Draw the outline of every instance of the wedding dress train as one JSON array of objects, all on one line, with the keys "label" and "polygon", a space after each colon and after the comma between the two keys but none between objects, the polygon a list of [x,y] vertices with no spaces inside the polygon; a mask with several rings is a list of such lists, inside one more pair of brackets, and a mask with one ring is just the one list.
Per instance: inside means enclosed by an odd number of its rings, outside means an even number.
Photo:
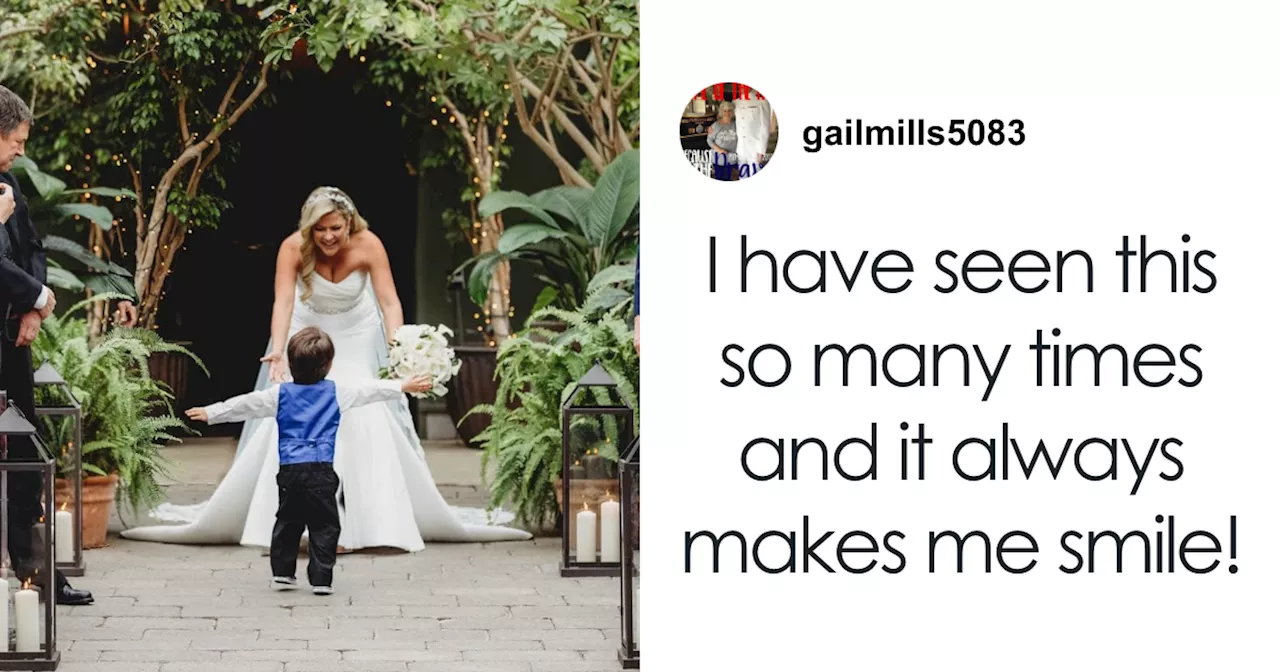
[{"label": "wedding dress train", "polygon": [[[449,507],[435,485],[414,429],[405,397],[396,402],[377,403],[344,412],[338,434],[334,467],[340,478],[339,505],[342,527],[339,545],[347,549],[394,547],[413,552],[424,549],[424,541],[483,542],[530,539],[526,531],[500,526],[513,518],[505,512],[495,520],[488,520],[484,510]],[[233,464],[209,501],[191,506],[163,505],[151,514],[155,519],[183,524],[134,527],[121,535],[134,540],[181,544],[236,544],[269,548],[278,500],[275,478],[279,467],[275,419],[246,422]],[[360,381],[375,378],[388,357],[381,314],[367,272],[359,271],[336,283],[313,274],[313,297],[303,303],[299,284],[289,336],[310,325],[320,328],[332,338],[336,357],[328,377],[337,381]],[[260,370],[256,390],[269,386],[266,364]]]}]

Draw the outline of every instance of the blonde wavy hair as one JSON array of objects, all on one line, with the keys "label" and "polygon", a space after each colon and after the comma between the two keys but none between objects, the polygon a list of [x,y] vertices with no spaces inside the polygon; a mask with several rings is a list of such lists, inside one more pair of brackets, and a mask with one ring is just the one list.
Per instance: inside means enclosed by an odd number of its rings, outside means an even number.
[{"label": "blonde wavy hair", "polygon": [[305,301],[312,295],[312,281],[315,270],[315,244],[312,230],[316,223],[331,212],[340,212],[345,218],[348,225],[348,237],[370,228],[368,222],[360,215],[351,198],[339,188],[326,186],[318,188],[311,193],[302,207],[298,229],[301,235],[300,251],[302,260],[300,274],[304,289],[301,299]]}]

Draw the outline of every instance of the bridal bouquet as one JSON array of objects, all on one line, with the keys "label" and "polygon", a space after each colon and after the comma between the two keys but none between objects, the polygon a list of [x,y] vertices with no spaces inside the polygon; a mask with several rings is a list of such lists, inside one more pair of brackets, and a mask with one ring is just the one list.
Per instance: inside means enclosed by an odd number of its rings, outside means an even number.
[{"label": "bridal bouquet", "polygon": [[416,398],[441,398],[448,392],[446,385],[459,370],[461,363],[448,343],[447,337],[454,333],[443,325],[438,326],[405,324],[397,330],[389,351],[390,366],[380,372],[383,378],[406,379],[423,375],[429,376],[433,382],[432,389],[426,393],[413,393]]}]

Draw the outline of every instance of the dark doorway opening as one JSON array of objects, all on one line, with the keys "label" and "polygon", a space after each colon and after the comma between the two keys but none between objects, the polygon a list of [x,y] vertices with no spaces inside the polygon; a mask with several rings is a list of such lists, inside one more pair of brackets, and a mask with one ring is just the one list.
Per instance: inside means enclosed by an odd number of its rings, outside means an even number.
[{"label": "dark doorway opening", "polygon": [[[406,321],[413,322],[416,302],[414,256],[418,211],[417,179],[407,171],[406,156],[412,156],[415,140],[401,126],[399,112],[375,92],[353,93],[360,78],[368,76],[363,67],[341,66],[326,74],[312,68],[294,70],[293,77],[272,83],[276,104],[250,110],[233,131],[241,147],[228,174],[226,197],[233,206],[223,213],[219,231],[196,231],[188,238],[187,251],[178,257],[160,316],[160,331],[169,340],[188,341],[210,369],[211,378],[193,370],[184,403],[201,404],[252,391],[269,336],[276,255],[280,242],[296,229],[301,206],[312,189],[327,184],[346,190],[387,249]],[[209,433],[237,433],[239,424],[208,428]]]}]

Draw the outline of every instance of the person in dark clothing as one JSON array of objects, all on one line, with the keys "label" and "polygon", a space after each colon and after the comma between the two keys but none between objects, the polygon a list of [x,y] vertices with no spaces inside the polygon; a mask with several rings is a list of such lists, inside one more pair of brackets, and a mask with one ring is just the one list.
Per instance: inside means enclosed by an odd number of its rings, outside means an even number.
[{"label": "person in dark clothing", "polygon": [[[56,303],[53,292],[46,286],[47,270],[44,248],[29,217],[26,204],[15,177],[9,173],[17,158],[23,155],[32,120],[30,109],[21,98],[5,87],[0,86],[0,222],[5,230],[0,234],[0,309],[3,321],[0,337],[0,388],[29,421],[35,423],[33,366],[30,345],[34,341],[43,320],[51,315]],[[8,541],[12,565],[19,576],[30,573],[34,554],[31,527],[41,516],[41,480],[37,473],[9,474],[11,489],[8,522]],[[63,605],[86,605],[94,602],[91,592],[71,588],[62,572],[56,572],[56,602]],[[13,436],[8,441],[9,454],[14,457],[34,458],[38,455],[34,442],[28,437]]]},{"label": "person in dark clothing", "polygon": [[270,551],[273,587],[282,591],[297,588],[296,571],[298,549],[304,530],[308,535],[308,578],[315,594],[332,595],[333,574],[341,528],[337,499],[339,480],[333,468],[336,439],[342,412],[367,404],[393,400],[406,393],[429,391],[432,383],[428,375],[407,380],[377,380],[358,386],[341,385],[326,379],[334,358],[334,346],[328,335],[313,326],[298,331],[288,342],[287,357],[294,380],[208,406],[187,410],[187,417],[210,424],[273,417],[277,419],[279,463],[277,478],[279,502]]}]

